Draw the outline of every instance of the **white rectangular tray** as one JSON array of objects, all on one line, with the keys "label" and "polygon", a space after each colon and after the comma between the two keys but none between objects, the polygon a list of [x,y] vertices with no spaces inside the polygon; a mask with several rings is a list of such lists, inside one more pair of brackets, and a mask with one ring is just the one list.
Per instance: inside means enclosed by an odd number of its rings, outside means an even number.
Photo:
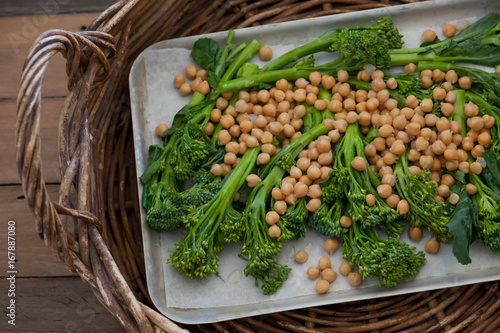
[{"label": "white rectangular tray", "polygon": [[[230,244],[220,254],[220,273],[225,282],[214,276],[201,280],[191,280],[181,275],[166,262],[177,241],[181,238],[183,231],[160,234],[150,229],[145,222],[145,212],[141,209],[144,250],[148,287],[151,297],[157,308],[168,317],[176,321],[190,324],[212,322],[306,307],[374,298],[496,280],[500,280],[500,261],[497,255],[489,252],[478,242],[471,247],[472,264],[461,266],[452,255],[451,244],[443,244],[438,255],[426,255],[427,261],[420,274],[415,280],[402,283],[395,288],[379,287],[376,281],[366,279],[360,287],[354,288],[348,284],[345,277],[340,275],[327,294],[317,295],[314,290],[315,282],[307,279],[306,274],[307,267],[317,265],[317,260],[325,254],[321,244],[326,237],[310,231],[306,238],[289,242],[283,249],[278,260],[292,268],[292,272],[282,288],[275,295],[263,296],[260,287],[255,287],[253,278],[243,276],[244,262],[237,257],[242,243]],[[489,12],[500,12],[500,2],[493,0],[476,1],[472,0],[438,0],[392,7],[236,30],[235,43],[248,42],[255,38],[263,45],[271,45],[275,56],[314,39],[329,29],[354,25],[368,25],[382,15],[389,15],[404,36],[405,47],[418,47],[422,30],[433,28],[441,38],[441,28],[447,23],[456,23],[458,19],[465,18],[472,22]],[[227,36],[227,31],[200,36],[196,36],[160,42],[151,46],[136,59],[130,74],[130,88],[137,173],[139,177],[148,166],[148,147],[152,144],[159,144],[160,140],[154,136],[155,126],[162,122],[170,123],[175,113],[188,102],[189,97],[180,97],[172,83],[174,74],[182,73],[185,65],[193,63],[189,56],[192,45],[200,37],[214,38],[222,47]],[[309,261],[303,265],[295,264],[293,254],[305,249],[309,254]],[[340,249],[331,258],[334,270],[338,270],[342,258]],[[318,63],[324,63],[331,55],[325,54],[317,58]],[[418,250],[423,250],[425,240],[416,245]],[[142,186],[139,181],[139,199],[142,194]],[[426,231],[423,239],[428,239],[431,235]],[[256,56],[253,61],[262,65]],[[401,239],[408,241],[405,233]]]}]

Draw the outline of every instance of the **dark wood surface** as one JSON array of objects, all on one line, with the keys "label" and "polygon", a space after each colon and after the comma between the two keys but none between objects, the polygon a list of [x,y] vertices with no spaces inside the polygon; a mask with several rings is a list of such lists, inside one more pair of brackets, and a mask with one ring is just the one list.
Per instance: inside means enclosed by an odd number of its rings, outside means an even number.
[{"label": "dark wood surface", "polygon": [[[76,31],[97,17],[98,13],[87,14],[27,16],[4,17],[0,19],[0,91],[0,305],[1,309],[0,332],[122,332],[123,330],[116,319],[101,306],[88,286],[82,282],[79,276],[69,271],[63,263],[57,262],[36,233],[33,216],[27,205],[20,183],[15,160],[16,153],[14,132],[16,117],[16,100],[23,64],[29,50],[37,36],[44,31],[55,28]],[[43,172],[51,197],[57,198],[58,184],[60,179],[57,146],[57,130],[59,109],[67,92],[64,59],[59,55],[52,59],[44,78],[41,124],[42,154]],[[15,282],[16,318],[15,327],[7,323],[7,294],[10,288],[7,260],[7,227],[9,221],[16,221],[16,266],[17,272]],[[5,16],[5,9],[34,6],[38,3],[51,3],[51,1],[9,1],[1,0],[0,5],[0,16]],[[69,4],[83,3],[88,4],[85,9],[94,8],[100,10],[113,1],[55,1]],[[92,7],[95,3],[100,8]]]},{"label": "dark wood surface", "polygon": [[54,15],[70,13],[86,13],[101,12],[115,2],[112,0],[16,0],[2,0],[0,3],[0,17],[36,15]]}]

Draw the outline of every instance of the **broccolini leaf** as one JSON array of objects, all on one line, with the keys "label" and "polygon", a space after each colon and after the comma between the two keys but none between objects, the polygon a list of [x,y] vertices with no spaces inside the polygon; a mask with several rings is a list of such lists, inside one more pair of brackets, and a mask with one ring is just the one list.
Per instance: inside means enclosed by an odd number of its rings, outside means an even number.
[{"label": "broccolini leaf", "polygon": [[446,225],[449,231],[453,235],[452,246],[452,250],[458,262],[464,265],[471,263],[471,259],[469,255],[469,246],[472,242],[472,227],[475,217],[473,213],[472,201],[471,201],[466,192],[465,185],[459,185],[457,184],[450,189],[455,193],[458,194],[460,198],[451,215],[450,219]]}]

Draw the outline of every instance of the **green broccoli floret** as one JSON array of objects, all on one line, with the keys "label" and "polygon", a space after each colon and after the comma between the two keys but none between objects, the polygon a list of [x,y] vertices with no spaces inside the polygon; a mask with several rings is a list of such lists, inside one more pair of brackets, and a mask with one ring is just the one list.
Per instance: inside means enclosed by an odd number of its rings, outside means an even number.
[{"label": "green broccoli floret", "polygon": [[[235,231],[229,227],[224,228],[221,226],[230,221],[232,221],[234,210],[231,209],[234,196],[243,185],[247,176],[249,175],[255,164],[258,155],[260,151],[260,147],[255,147],[247,150],[241,159],[240,163],[225,177],[221,188],[213,198],[207,203],[198,207],[192,206],[187,215],[183,217],[184,224],[190,226],[189,232],[176,244],[176,251],[172,253],[168,260],[180,273],[191,278],[202,278],[211,273],[217,273],[219,263],[218,254],[222,249],[225,243],[235,238],[234,235]],[[224,231],[229,232],[224,235]]]},{"label": "green broccoli floret", "polygon": [[306,222],[310,212],[306,209],[307,201],[305,197],[302,198],[298,199],[294,205],[288,207],[284,214],[280,216],[280,218],[277,224],[281,231],[281,235],[278,239],[278,241],[283,242],[292,239],[297,239],[305,236],[306,232]]},{"label": "green broccoli floret", "polygon": [[450,240],[451,236],[446,225],[449,220],[449,210],[446,203],[438,200],[434,200],[434,197],[437,193],[437,188],[435,183],[429,181],[430,172],[426,171],[418,174],[410,174],[408,167],[408,149],[399,159],[394,169],[394,174],[396,181],[395,186],[400,197],[408,201],[410,210],[405,216],[414,227],[427,227],[439,242],[446,242]]},{"label": "green broccoli floret", "polygon": [[348,232],[348,228],[343,228],[340,224],[340,219],[342,216],[342,210],[343,206],[342,204],[342,200],[338,198],[330,204],[323,200],[321,205],[318,210],[311,215],[307,225],[320,233],[332,237],[339,236],[343,233]]},{"label": "green broccoli floret", "polygon": [[342,250],[342,254],[345,260],[349,262],[351,266],[359,268],[359,272],[363,279],[370,278],[377,278],[380,285],[382,283],[388,287],[394,287],[401,281],[415,278],[418,274],[425,261],[424,253],[421,251],[414,253],[415,248],[410,246],[406,243],[392,237],[380,240],[374,228],[359,228],[358,223],[353,221],[348,233],[342,234],[343,241]]},{"label": "green broccoli floret", "polygon": [[418,63],[422,61],[466,62],[489,66],[497,66],[500,62],[500,33],[500,14],[496,13],[489,13],[453,37],[441,41],[437,40],[433,43],[416,48],[406,49],[394,49],[389,51],[392,65],[404,65],[410,63]]},{"label": "green broccoli floret", "polygon": [[216,148],[210,139],[205,134],[201,126],[188,122],[184,128],[177,131],[177,139],[171,152],[170,163],[177,178],[181,181],[189,179],[198,171],[200,167],[207,158],[216,152]]}]

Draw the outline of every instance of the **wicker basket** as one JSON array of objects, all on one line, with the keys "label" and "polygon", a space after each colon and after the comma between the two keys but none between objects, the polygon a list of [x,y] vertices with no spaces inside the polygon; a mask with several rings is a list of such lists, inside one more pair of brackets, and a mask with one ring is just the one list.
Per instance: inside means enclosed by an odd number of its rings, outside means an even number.
[{"label": "wicker basket", "polygon": [[[83,32],[76,33],[57,30],[48,31],[41,35],[26,60],[19,94],[16,130],[17,142],[17,161],[25,195],[35,216],[36,230],[57,259],[64,262],[71,271],[77,272],[92,289],[97,298],[120,322],[128,332],[180,332],[185,330],[205,332],[369,332],[392,332],[396,331],[415,332],[488,332],[500,328],[500,294],[497,282],[413,294],[363,302],[316,307],[217,323],[182,328],[155,310],[150,300],[146,284],[137,192],[129,102],[128,77],[131,65],[141,51],[159,40],[242,27],[366,9],[418,1],[324,0],[284,0],[142,1],[118,2],[108,9]],[[42,108],[41,85],[43,74],[51,57],[59,52],[66,58],[69,94],[60,112],[59,139],[61,178],[58,202],[49,199],[41,169],[40,117]]]}]

